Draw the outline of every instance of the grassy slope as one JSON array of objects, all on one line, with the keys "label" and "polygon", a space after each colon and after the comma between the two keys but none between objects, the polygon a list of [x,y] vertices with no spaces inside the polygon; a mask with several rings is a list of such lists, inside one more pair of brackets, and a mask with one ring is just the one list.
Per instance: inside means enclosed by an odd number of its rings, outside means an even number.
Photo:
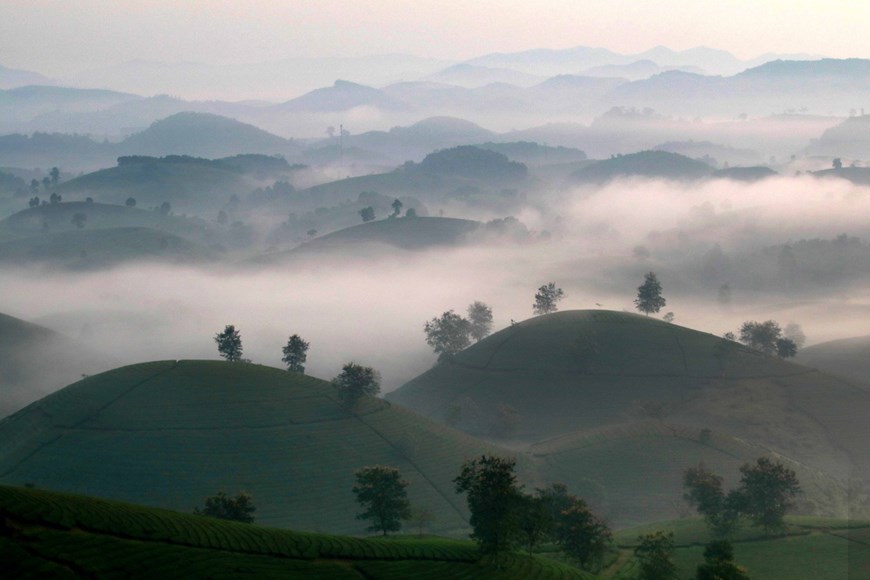
[{"label": "grassy slope", "polygon": [[353,418],[338,406],[333,386],[323,381],[268,367],[212,361],[165,361],[130,366],[87,378],[49,396],[0,422],[0,482],[16,485],[32,482],[38,486],[188,511],[219,490],[250,490],[259,508],[259,521],[269,525],[338,533],[361,533],[366,525],[353,519],[358,510],[352,492],[354,469],[381,463],[396,466],[410,483],[409,494],[413,504],[431,509],[438,517],[431,528],[440,533],[456,533],[467,529],[465,502],[453,492],[452,482],[464,458],[494,450],[485,444],[377,399],[367,399]]},{"label": "grassy slope", "polygon": [[0,486],[0,558],[15,577],[115,577],[136,578],[249,577],[266,578],[471,578],[563,579],[587,577],[579,571],[545,559],[510,555],[503,571],[480,559],[475,546],[469,542],[440,539],[392,538],[362,539],[278,530],[73,495]]},{"label": "grassy slope", "polygon": [[189,240],[162,231],[138,227],[125,227],[121,228],[87,229],[32,236],[0,244],[0,262],[28,265],[39,264],[55,265],[75,269],[106,268],[126,261],[141,260],[181,263],[196,263],[214,260],[219,255],[216,251]]},{"label": "grassy slope", "polygon": [[[736,562],[747,568],[752,580],[804,580],[809,578],[831,580],[847,580],[870,577],[870,521],[831,520],[812,518],[789,517],[786,534],[779,537],[767,537],[747,525],[733,541]],[[675,560],[680,578],[692,578],[697,566],[703,562],[703,545],[712,539],[703,522],[697,518],[660,523],[621,531],[614,535],[623,552],[623,556],[618,567],[609,571],[606,577],[617,579],[633,579],[637,572],[636,564],[630,552],[637,543],[638,535],[658,530],[674,531],[676,547]]]},{"label": "grassy slope", "polygon": [[433,247],[460,244],[480,226],[479,222],[461,219],[436,217],[417,217],[413,218],[383,219],[362,224],[327,234],[290,251],[269,254],[256,258],[258,262],[272,262],[331,253],[352,254],[371,251],[370,245],[378,245],[411,250]]},{"label": "grassy slope", "polygon": [[839,374],[864,383],[870,383],[870,336],[837,340],[815,345],[800,351],[797,359],[800,363],[817,368],[830,373]]}]

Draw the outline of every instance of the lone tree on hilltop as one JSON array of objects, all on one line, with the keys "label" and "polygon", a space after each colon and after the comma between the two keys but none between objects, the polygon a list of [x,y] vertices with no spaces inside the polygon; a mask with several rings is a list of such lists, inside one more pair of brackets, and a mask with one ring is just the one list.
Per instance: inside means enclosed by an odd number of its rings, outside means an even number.
[{"label": "lone tree on hilltop", "polygon": [[242,360],[242,345],[239,331],[235,329],[234,325],[227,325],[223,332],[217,333],[214,338],[218,349],[219,354],[229,362],[238,362]]},{"label": "lone tree on hilltop", "polygon": [[391,206],[393,210],[391,217],[395,218],[400,216],[403,204],[399,199],[395,199],[392,203]]},{"label": "lone tree on hilltop", "polygon": [[406,490],[408,482],[401,479],[399,470],[393,467],[383,466],[373,466],[364,468],[355,472],[356,484],[352,490],[356,497],[357,501],[365,510],[356,516],[356,519],[371,521],[367,531],[380,531],[386,537],[387,532],[400,530],[402,521],[411,517],[411,509]]},{"label": "lone tree on hilltop", "polygon": [[473,529],[471,538],[477,542],[480,550],[486,554],[497,554],[510,550],[514,544],[518,529],[519,504],[522,500],[522,494],[514,472],[516,462],[512,459],[483,455],[478,459],[468,460],[463,463],[460,474],[454,480],[456,493],[465,493],[469,510],[471,514],[470,523]]},{"label": "lone tree on hilltop", "polygon": [[533,313],[536,315],[542,315],[558,311],[557,303],[564,297],[564,293],[562,289],[556,287],[554,281],[541,286],[535,295],[535,302],[533,305]]},{"label": "lone tree on hilltop", "polygon": [[243,490],[234,498],[227,496],[225,492],[221,491],[214,496],[211,496],[205,499],[205,505],[203,509],[195,508],[194,513],[200,515],[221,519],[247,523],[253,523],[255,519],[253,513],[257,510],[253,504],[251,495]]},{"label": "lone tree on hilltop", "polygon": [[281,360],[286,364],[289,372],[304,373],[305,369],[304,363],[307,361],[307,352],[311,343],[304,340],[297,334],[294,334],[289,337],[287,344],[282,348],[283,356]]},{"label": "lone tree on hilltop", "polygon": [[333,379],[332,383],[337,388],[339,397],[342,404],[347,410],[353,410],[361,398],[365,396],[376,396],[380,391],[379,374],[371,367],[367,367],[351,362],[344,365],[340,374]]},{"label": "lone tree on hilltop", "polygon": [[132,208],[136,207],[137,202],[135,198],[131,197],[128,197],[125,202],[125,206],[128,207]]},{"label": "lone tree on hilltop", "polygon": [[637,290],[637,297],[634,302],[638,310],[644,313],[648,316],[651,313],[658,313],[662,307],[666,306],[666,300],[662,295],[662,287],[655,273],[649,271],[645,276],[644,282]]},{"label": "lone tree on hilltop", "polygon": [[450,310],[424,324],[424,331],[426,335],[426,341],[438,356],[439,362],[447,360],[470,345],[470,335],[472,328],[472,323],[468,320]]},{"label": "lone tree on hilltop", "polygon": [[468,319],[471,323],[470,332],[471,338],[478,342],[490,334],[493,320],[492,309],[484,303],[479,301],[474,301],[467,309]]}]

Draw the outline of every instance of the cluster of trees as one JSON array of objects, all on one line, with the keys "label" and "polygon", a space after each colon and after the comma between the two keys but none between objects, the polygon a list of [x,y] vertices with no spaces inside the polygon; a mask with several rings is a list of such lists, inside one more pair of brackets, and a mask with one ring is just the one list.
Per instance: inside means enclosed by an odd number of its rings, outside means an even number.
[{"label": "cluster of trees", "polygon": [[492,309],[483,302],[475,301],[467,309],[467,318],[455,313],[452,309],[444,313],[439,317],[435,317],[423,325],[427,343],[438,356],[439,362],[447,360],[470,345],[473,340],[477,342],[489,335],[492,327]]},{"label": "cluster of trees", "polygon": [[703,464],[687,469],[684,474],[683,483],[685,491],[684,499],[704,517],[714,535],[720,538],[728,537],[738,530],[742,517],[748,518],[754,526],[760,527],[768,533],[780,532],[784,527],[784,516],[794,504],[795,497],[802,492],[795,472],[780,463],[762,456],[753,464],[746,463],[740,468],[741,478],[739,487],[726,493],[723,487],[723,478],[707,469]]},{"label": "cluster of trees", "polygon": [[516,462],[510,459],[484,455],[463,463],[459,476],[454,479],[456,493],[465,494],[471,516],[470,521],[473,531],[471,536],[483,553],[496,555],[523,546],[530,553],[543,542],[553,542],[569,557],[586,569],[601,562],[611,543],[612,535],[606,523],[592,512],[583,500],[569,493],[563,484],[554,484],[547,488],[538,489],[532,494],[526,494],[518,483],[514,470]]},{"label": "cluster of trees", "polygon": [[248,523],[253,523],[255,518],[253,514],[256,511],[251,494],[245,491],[240,492],[236,497],[230,497],[224,491],[220,491],[215,495],[206,498],[202,510],[198,507],[193,510],[195,514],[227,520]]},{"label": "cluster of trees", "polygon": [[785,335],[783,330],[775,320],[768,320],[763,322],[751,321],[744,322],[739,331],[739,336],[735,336],[732,332],[725,333],[724,338],[731,340],[738,340],[742,343],[769,356],[778,356],[782,358],[788,358],[796,356],[798,349],[802,344],[805,338],[802,331],[798,325],[791,325],[791,337]]},{"label": "cluster of trees", "polygon": [[[639,563],[639,580],[678,580],[677,568],[673,560],[674,550],[674,537],[672,532],[657,531],[639,536],[639,543],[633,552]],[[715,540],[706,545],[703,555],[704,563],[698,566],[695,577],[696,580],[750,580],[746,570],[735,563],[733,547],[727,540]]]}]

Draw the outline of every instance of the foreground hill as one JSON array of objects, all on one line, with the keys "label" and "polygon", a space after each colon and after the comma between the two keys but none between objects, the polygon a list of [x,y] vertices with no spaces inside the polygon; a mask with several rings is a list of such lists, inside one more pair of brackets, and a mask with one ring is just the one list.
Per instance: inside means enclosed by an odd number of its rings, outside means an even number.
[{"label": "foreground hill", "polygon": [[464,458],[491,450],[487,445],[378,399],[367,399],[352,416],[339,405],[333,385],[317,379],[257,365],[211,361],[162,361],[124,367],[84,379],[45,398],[0,422],[0,483],[19,485],[31,483],[41,487],[188,511],[219,490],[252,492],[258,509],[258,521],[267,525],[337,533],[361,533],[366,525],[353,517],[359,511],[352,492],[355,469],[377,464],[396,465],[409,482],[411,504],[432,510],[438,517],[430,528],[441,533],[467,529],[465,503],[453,491],[453,481]]},{"label": "foreground hill", "polygon": [[122,577],[127,578],[307,578],[338,579],[414,578],[577,579],[589,577],[578,570],[548,559],[511,554],[500,567],[481,559],[474,543],[432,538],[381,538],[365,539],[285,531],[80,496],[12,487],[0,487],[0,512],[4,519],[0,534],[0,553],[5,573],[18,578]]},{"label": "foreground hill", "polygon": [[829,373],[841,375],[870,385],[870,336],[862,336],[831,341],[811,346],[801,350],[797,359],[802,364],[820,369]]},{"label": "foreground hill", "polygon": [[653,418],[724,431],[787,455],[838,479],[870,471],[866,458],[870,452],[865,416],[870,410],[870,391],[812,369],[763,355],[734,342],[639,315],[605,311],[567,311],[533,318],[502,330],[459,353],[453,360],[438,365],[388,395],[389,399],[440,421],[459,412],[458,427],[472,434],[490,435],[505,405],[519,415],[514,438],[531,443],[569,432],[601,428],[634,418]]}]

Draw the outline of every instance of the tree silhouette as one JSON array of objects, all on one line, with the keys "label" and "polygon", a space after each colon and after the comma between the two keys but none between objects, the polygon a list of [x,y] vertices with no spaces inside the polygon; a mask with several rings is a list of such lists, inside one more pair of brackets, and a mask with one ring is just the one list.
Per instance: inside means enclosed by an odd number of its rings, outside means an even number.
[{"label": "tree silhouette", "polygon": [[304,373],[305,369],[304,364],[307,359],[307,352],[311,343],[304,340],[297,334],[294,334],[289,337],[287,344],[282,349],[283,355],[282,360],[287,366],[289,372]]},{"label": "tree silhouette", "polygon": [[402,480],[399,470],[393,467],[383,466],[373,466],[364,468],[355,472],[356,484],[352,490],[364,511],[357,515],[356,519],[367,520],[371,522],[367,530],[372,531],[380,531],[385,537],[389,531],[400,531],[402,520],[411,518],[411,509],[406,490],[409,482]]},{"label": "tree silhouette", "polygon": [[644,313],[648,316],[651,313],[658,313],[660,309],[666,305],[666,299],[662,297],[662,287],[655,273],[649,271],[645,276],[644,282],[637,290],[637,297],[635,300],[635,304],[638,310]]},{"label": "tree silhouette", "polygon": [[237,362],[241,360],[243,350],[239,331],[235,329],[234,325],[227,325],[223,332],[217,333],[214,338],[218,349],[219,354],[229,362]]},{"label": "tree silhouette", "polygon": [[541,286],[535,295],[535,302],[533,305],[533,314],[538,315],[546,314],[558,311],[557,302],[564,298],[564,293],[562,289],[556,287],[554,282],[550,282]]}]

